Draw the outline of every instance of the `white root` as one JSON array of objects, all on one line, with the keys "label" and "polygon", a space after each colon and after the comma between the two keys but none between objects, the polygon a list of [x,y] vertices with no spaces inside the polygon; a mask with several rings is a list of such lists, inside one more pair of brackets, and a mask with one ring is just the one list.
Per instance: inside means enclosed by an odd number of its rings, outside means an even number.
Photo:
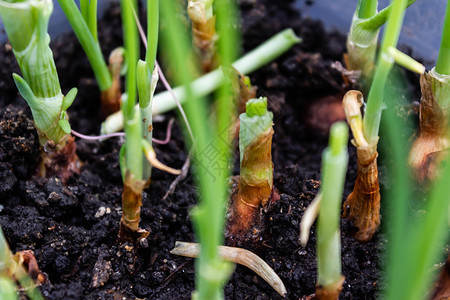
[{"label": "white root", "polygon": [[143,150],[146,158],[152,166],[168,173],[175,175],[179,175],[181,174],[181,170],[172,168],[167,166],[162,163],[156,158],[156,154],[152,147],[150,146],[146,140],[143,140]]},{"label": "white root", "polygon": [[[262,278],[278,292],[281,296],[285,297],[287,291],[282,281],[272,268],[258,256],[250,251],[245,249],[235,247],[219,246],[219,253],[223,260],[243,265],[252,270]],[[171,254],[194,258],[198,258],[200,251],[200,247],[198,243],[191,243],[176,241],[175,248],[170,251]]]},{"label": "white root", "polygon": [[318,193],[320,194],[317,194],[314,200],[310,203],[302,217],[302,219],[300,225],[300,241],[302,246],[305,247],[309,239],[310,230],[318,215],[320,209],[320,205],[322,197],[322,193]]}]

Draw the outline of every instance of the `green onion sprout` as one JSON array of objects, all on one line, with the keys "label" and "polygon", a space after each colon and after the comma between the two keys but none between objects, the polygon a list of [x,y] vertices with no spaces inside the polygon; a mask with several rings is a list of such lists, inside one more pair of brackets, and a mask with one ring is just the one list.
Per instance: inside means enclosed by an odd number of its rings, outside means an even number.
[{"label": "green onion sprout", "polygon": [[316,297],[319,299],[339,299],[339,295],[342,289],[344,278],[341,273],[341,249],[339,223],[340,223],[340,209],[348,161],[347,140],[348,142],[348,128],[346,124],[341,121],[332,125],[330,131],[329,146],[323,151],[322,158],[322,169],[321,198],[320,209],[318,217],[317,242],[318,274],[316,289]]},{"label": "green onion sprout", "polygon": [[[407,137],[403,133],[405,127],[404,123],[400,121],[394,109],[390,108],[386,111],[384,124],[386,135],[386,139],[390,146],[391,163],[387,167],[393,185],[387,190],[390,201],[388,203],[389,207],[386,211],[386,217],[390,219],[389,228],[386,233],[389,246],[386,250],[385,279],[389,284],[383,293],[382,298],[386,299],[446,299],[437,297],[433,298],[432,293],[434,281],[437,277],[436,263],[444,261],[448,250],[449,233],[448,220],[450,215],[448,211],[450,187],[450,163],[439,165],[439,178],[430,183],[430,192],[425,197],[417,195],[414,180],[409,176],[405,176],[409,171],[406,154],[408,143]],[[410,207],[414,203],[420,205],[417,210]],[[445,158],[448,163],[450,157],[446,150]]]},{"label": "green onion sprout", "polygon": [[273,167],[271,151],[272,146],[273,126],[273,113],[267,110],[267,98],[250,99],[246,104],[246,112],[240,115],[239,147],[240,155],[240,174],[239,178],[238,191],[233,197],[231,207],[231,215],[229,223],[229,230],[234,237],[245,236],[252,228],[258,224],[259,211],[261,206],[264,207],[268,202],[273,190]]},{"label": "green onion sprout", "polygon": [[358,174],[353,191],[343,205],[343,216],[350,219],[358,229],[355,237],[361,241],[370,240],[379,227],[380,221],[380,197],[377,162],[378,152],[377,153],[378,134],[388,77],[395,61],[389,50],[396,47],[407,3],[407,0],[393,0],[388,12],[389,16],[384,34],[375,72],[369,93],[364,118],[361,118],[360,108],[363,103],[363,95],[357,91],[348,91],[344,97],[343,104],[347,119],[354,137],[354,144],[357,149],[357,164]]},{"label": "green onion sprout", "polygon": [[448,121],[450,106],[450,1],[447,5],[438,59],[435,67],[428,72],[421,75],[420,83],[422,94],[420,106],[420,120],[419,133],[412,146],[409,157],[409,163],[415,175],[420,182],[429,181],[438,177],[437,171],[440,169],[434,166],[441,161],[444,156],[442,151],[450,147],[450,143],[448,127]]},{"label": "green onion sprout", "polygon": [[142,128],[142,120],[140,116],[140,110],[135,110],[137,94],[137,86],[138,50],[137,27],[134,16],[134,5],[132,0],[121,0],[123,30],[125,48],[128,64],[126,80],[126,95],[123,96],[122,110],[125,127],[125,142],[120,152],[121,169],[123,178],[124,186],[122,196],[122,215],[119,232],[119,241],[122,243],[128,242],[135,244],[149,235],[149,231],[139,228],[140,214],[140,208],[142,204],[142,193],[148,178],[143,179],[144,166],[143,163],[144,156],[154,166],[174,174],[179,174],[180,171],[169,168],[157,161],[155,153],[151,145],[147,139],[143,139]]},{"label": "green onion sprout", "polygon": [[67,110],[73,102],[78,89],[74,88],[65,96],[62,94],[52,52],[49,46],[50,40],[47,32],[49,19],[53,9],[53,2],[48,0],[40,1],[0,1],[0,15],[2,19],[23,77],[13,73],[14,81],[21,95],[26,101],[31,109],[35,126],[39,136],[39,141],[42,148],[38,175],[45,177],[50,176],[58,176],[65,182],[74,172],[78,174],[81,164],[75,152],[76,145],[70,133]]},{"label": "green onion sprout", "polygon": [[[193,64],[185,63],[194,55],[190,40],[184,33],[182,24],[175,14],[175,1],[171,0],[160,1],[162,15],[170,24],[162,38],[164,52],[178,68],[175,74],[175,82],[184,86],[183,93],[186,100],[184,107],[192,129],[195,140],[193,144],[193,159],[194,175],[199,187],[199,204],[191,211],[195,232],[200,243],[200,255],[196,262],[196,289],[192,297],[199,300],[216,300],[223,299],[223,286],[232,271],[232,265],[223,261],[218,251],[218,246],[222,244],[224,240],[223,232],[225,220],[225,211],[227,195],[227,188],[226,179],[229,174],[229,147],[226,140],[221,140],[220,133],[226,116],[231,115],[230,111],[220,109],[221,113],[213,121],[218,121],[211,124],[206,117],[207,113],[206,103],[191,83],[199,72]],[[219,52],[226,54],[219,59],[226,67],[234,60],[233,53],[228,52],[231,47],[239,48],[227,42],[236,38],[228,37]],[[234,11],[231,1],[216,0],[216,2],[220,7],[217,12],[217,17],[226,23],[228,18],[227,12]],[[213,77],[217,88],[222,82],[222,74],[219,70]],[[218,158],[211,162],[208,155],[211,150]],[[227,101],[232,102],[229,98],[223,98],[218,102]],[[229,34],[224,32],[220,32],[221,36]]]}]

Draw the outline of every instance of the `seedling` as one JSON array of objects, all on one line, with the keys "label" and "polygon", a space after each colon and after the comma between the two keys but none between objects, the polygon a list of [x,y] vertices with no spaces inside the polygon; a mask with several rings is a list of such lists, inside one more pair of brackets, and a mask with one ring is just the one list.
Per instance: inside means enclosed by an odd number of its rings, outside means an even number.
[{"label": "seedling", "polygon": [[[189,40],[183,33],[183,26],[174,14],[175,10],[174,1],[161,1],[162,16],[173,26],[167,27],[167,35],[163,35],[163,45],[166,52],[180,69],[175,75],[176,82],[184,85],[186,114],[192,126],[192,131],[195,138],[193,157],[194,174],[200,188],[199,203],[192,211],[195,231],[200,242],[200,256],[196,263],[196,290],[192,298],[202,300],[216,300],[223,299],[223,286],[232,270],[232,265],[223,261],[218,251],[218,246],[222,244],[224,239],[223,235],[225,204],[228,197],[226,179],[229,174],[230,151],[228,134],[222,135],[228,128],[231,114],[231,101],[229,93],[222,87],[218,101],[218,114],[215,123],[209,123],[205,117],[207,111],[206,104],[201,98],[192,81],[198,73],[194,65],[184,63],[187,57],[192,57],[192,51]],[[218,8],[216,12],[221,36],[225,38],[219,43],[219,58],[224,67],[229,67],[237,54],[235,49],[239,42],[233,28],[222,26],[230,21],[230,16],[235,12],[235,8],[230,1],[216,1]],[[215,80],[217,86],[222,83],[222,74],[219,72],[206,75]],[[207,155],[212,149],[217,157],[212,167]]]},{"label": "seedling", "polygon": [[448,121],[450,105],[450,1],[447,5],[438,59],[435,67],[428,72],[421,75],[420,83],[422,94],[420,106],[420,124],[418,136],[414,142],[410,151],[409,162],[415,174],[420,182],[436,178],[438,169],[435,165],[443,159],[442,150],[448,149],[450,145],[448,126]]},{"label": "seedling", "polygon": [[383,39],[373,81],[371,86],[363,120],[360,109],[363,103],[363,95],[356,91],[348,91],[344,97],[343,104],[347,119],[354,137],[353,143],[357,148],[357,154],[358,174],[353,191],[348,197],[343,206],[343,216],[352,220],[357,228],[356,238],[361,241],[366,241],[372,238],[380,223],[380,198],[377,163],[377,153],[378,134],[385,95],[385,89],[387,80],[394,63],[394,58],[390,53],[390,49],[396,47],[403,19],[406,0],[394,0],[391,7],[385,33]]},{"label": "seedling", "polygon": [[75,99],[77,89],[73,88],[66,96],[62,94],[52,52],[49,46],[50,39],[47,31],[49,18],[53,9],[53,3],[49,0],[28,0],[26,1],[0,1],[0,14],[2,18],[17,61],[22,72],[23,78],[16,74],[13,74],[14,81],[21,95],[27,102],[31,109],[35,126],[37,130],[41,147],[41,153],[38,174],[43,177],[58,176],[65,182],[74,172],[78,174],[81,164],[75,152],[76,145],[72,136],[68,118],[67,110]]},{"label": "seedling", "polygon": [[[378,39],[380,29],[386,22],[392,9],[392,4],[384,9],[377,13],[378,0],[358,0],[356,11],[353,17],[349,35],[347,41],[347,49],[348,53],[345,58],[347,67],[350,70],[361,72],[359,83],[363,90],[369,90],[374,73],[375,67],[375,62]],[[414,3],[416,0],[408,0],[408,6]]]},{"label": "seedling", "polygon": [[192,22],[192,31],[194,44],[201,60],[203,71],[208,72],[215,68],[216,44],[217,38],[215,24],[216,26],[216,18],[213,11],[213,0],[188,0],[187,12]]},{"label": "seedling", "polygon": [[345,278],[341,274],[340,232],[339,227],[340,203],[345,181],[345,176],[348,163],[348,153],[346,149],[348,137],[348,128],[344,123],[340,122],[332,125],[330,133],[329,147],[324,150],[322,154],[322,181],[320,190],[303,215],[301,223],[301,233],[300,240],[303,247],[308,241],[310,229],[317,215],[319,215],[317,238],[318,277],[315,296],[319,299],[339,299],[339,295]]},{"label": "seedling", "polygon": [[240,153],[240,175],[238,181],[238,191],[232,197],[230,210],[231,214],[229,222],[229,231],[234,236],[246,236],[258,222],[260,208],[266,206],[273,192],[273,166],[271,153],[273,130],[273,114],[267,110],[267,98],[250,99],[246,104],[246,112],[240,115],[239,149]]},{"label": "seedling", "polygon": [[147,182],[148,178],[143,179],[143,162],[144,155],[151,164],[156,167],[173,174],[179,174],[180,171],[165,166],[156,160],[156,155],[150,143],[142,136],[142,121],[140,117],[140,111],[133,108],[136,102],[136,81],[137,55],[136,47],[138,43],[137,38],[137,27],[134,19],[133,4],[130,0],[123,0],[121,1],[125,48],[127,53],[128,63],[126,87],[127,95],[123,98],[122,110],[125,123],[125,133],[126,143],[121,147],[120,156],[121,169],[124,183],[124,187],[122,195],[122,215],[119,233],[119,240],[121,243],[128,242],[135,244],[142,239],[147,237],[149,233],[144,230],[139,228],[140,214],[140,208],[142,204],[142,192]]},{"label": "seedling", "polygon": [[340,122],[332,125],[330,132],[329,147],[325,149],[322,155],[322,168],[321,199],[320,210],[318,220],[317,243],[318,271],[318,276],[316,290],[316,297],[319,299],[339,299],[339,295],[345,278],[341,275],[341,250],[339,225],[340,217],[340,206],[348,161],[347,143],[348,139],[348,128],[345,123]]},{"label": "seedling", "polygon": [[[402,132],[403,124],[398,119],[393,109],[387,109],[385,120],[386,141],[390,145],[389,154],[392,160],[388,167],[390,179],[394,184],[387,191],[389,199],[386,217],[390,219],[389,228],[386,233],[389,241],[389,246],[386,250],[385,279],[389,284],[384,292],[383,299],[429,299],[432,294],[433,281],[437,278],[436,262],[444,261],[447,254],[449,237],[449,200],[450,187],[448,183],[450,179],[450,163],[440,167],[439,178],[432,182],[429,194],[426,197],[426,202],[419,207],[420,214],[415,214],[416,210],[411,210],[411,204],[420,204],[422,199],[418,199],[417,195],[414,191],[415,184],[410,176],[405,176],[409,171],[405,154],[407,150],[407,140]],[[446,160],[450,158],[447,151]]]}]

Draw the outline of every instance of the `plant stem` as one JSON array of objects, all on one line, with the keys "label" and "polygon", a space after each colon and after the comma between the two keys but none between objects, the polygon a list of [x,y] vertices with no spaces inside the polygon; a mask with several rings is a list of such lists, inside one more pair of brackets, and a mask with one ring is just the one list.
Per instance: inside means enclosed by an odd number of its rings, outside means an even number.
[{"label": "plant stem", "polygon": [[147,3],[147,48],[145,60],[148,64],[150,74],[152,73],[155,65],[157,50],[158,46],[159,24],[159,0],[148,0]]},{"label": "plant stem", "polygon": [[0,14],[3,20],[5,28],[12,45],[13,51],[24,78],[14,73],[13,78],[20,94],[31,108],[34,123],[38,133],[40,145],[44,147],[41,152],[38,172],[39,176],[59,176],[64,183],[72,173],[79,173],[80,162],[75,152],[76,147],[73,138],[70,134],[70,127],[66,110],[72,103],[76,93],[76,89],[72,90],[66,97],[62,94],[52,51],[49,46],[50,40],[47,32],[49,19],[53,10],[53,2],[48,0],[40,1],[22,1],[12,2],[0,1]]},{"label": "plant stem", "polygon": [[404,16],[406,4],[406,0],[393,0],[391,13],[384,34],[373,82],[369,93],[365,115],[363,120],[364,134],[369,144],[377,143],[379,129],[386,82],[393,65],[394,61],[389,52],[389,47],[393,47],[396,48]]},{"label": "plant stem", "polygon": [[[217,32],[221,38],[216,43],[218,48],[216,52],[217,63],[224,68],[230,68],[232,63],[238,56],[238,49],[240,49],[240,37],[235,26],[229,26],[229,24],[238,24],[239,22],[235,19],[237,15],[237,9],[234,1],[215,0],[216,24]],[[217,104],[217,108],[216,112],[217,118],[217,132],[228,132],[234,109],[232,90],[230,88],[229,80],[224,79],[221,87],[216,94]],[[225,134],[217,140],[218,148],[224,159],[220,160],[221,165],[219,168],[226,169],[231,159],[232,153],[230,150],[231,139],[229,134]],[[223,184],[225,189],[227,189],[227,172],[223,172],[223,176],[220,180]],[[210,1],[211,11],[212,11],[212,1]]]},{"label": "plant stem", "polygon": [[88,26],[93,37],[96,42],[98,42],[97,23],[97,0],[90,0],[89,7],[89,13]]},{"label": "plant stem", "polygon": [[386,84],[388,76],[391,70],[393,65],[393,61],[390,57],[386,56],[382,53],[379,58],[374,78],[369,94],[366,107],[365,114],[363,120],[363,125],[364,135],[368,143],[372,144],[377,141],[381,117],[382,109],[382,105],[384,97],[384,91]]},{"label": "plant stem", "polygon": [[273,126],[273,113],[267,110],[267,98],[249,99],[246,104],[246,112],[241,114],[239,118],[240,122],[239,137],[240,165],[240,174],[238,184],[238,192],[232,197],[230,207],[230,215],[228,223],[228,232],[232,235],[234,240],[245,240],[249,232],[252,232],[255,226],[259,225],[259,216],[260,208],[266,206],[273,192],[273,179],[272,144],[272,137],[274,133]]},{"label": "plant stem", "polygon": [[[233,67],[243,74],[248,74],[256,70],[262,66],[275,59],[288,50],[294,45],[302,40],[295,35],[292,29],[286,29],[277,34],[233,63]],[[197,98],[203,97],[218,88],[225,78],[221,69],[217,69],[191,82],[190,87]],[[165,91],[154,96],[152,115],[161,114],[171,110],[177,106],[175,101],[169,91]],[[121,113],[114,113],[107,118],[102,124],[101,134],[106,134],[118,131],[123,128],[123,118]],[[182,103],[186,101],[187,96],[186,87],[182,86],[172,89],[178,100]]]},{"label": "plant stem", "polygon": [[87,25],[89,21],[89,1],[91,0],[80,0],[80,11],[83,18],[86,23]]},{"label": "plant stem", "polygon": [[82,47],[86,54],[94,72],[98,84],[101,91],[104,91],[111,87],[112,83],[112,79],[98,43],[92,34],[88,26],[73,0],[58,0],[60,5],[71,25]]},{"label": "plant stem", "polygon": [[436,65],[436,72],[437,72],[443,75],[450,75],[450,1],[447,1],[447,5],[444,22],[440,48],[439,53],[438,59]]},{"label": "plant stem", "polygon": [[142,176],[142,150],[141,144],[142,132],[142,126],[139,111],[134,109],[134,106],[136,102],[136,83],[137,53],[136,49],[137,43],[137,29],[134,18],[133,11],[133,4],[131,0],[121,0],[122,16],[124,43],[127,55],[128,64],[126,82],[126,89],[127,95],[125,99],[123,99],[122,110],[125,122],[126,146],[126,164],[127,170],[133,174],[135,180],[141,180]]},{"label": "plant stem", "polygon": [[348,140],[348,128],[345,123],[341,122],[332,125],[330,132],[329,147],[325,149],[322,155],[322,183],[321,187],[322,197],[318,221],[317,244],[318,270],[318,277],[317,284],[324,287],[325,289],[330,288],[340,281],[342,276],[341,271],[341,255],[339,221],[340,221],[340,209],[348,160],[347,144]]},{"label": "plant stem", "polygon": [[[347,42],[348,59],[347,64],[347,69],[352,70],[361,71],[361,77],[359,81],[359,84],[364,92],[369,90],[374,74],[376,52],[379,32],[381,27],[387,20],[391,12],[393,4],[390,5],[378,13],[373,13],[376,9],[375,1],[366,1],[360,0],[353,18]],[[415,2],[415,0],[408,0],[408,6]],[[363,19],[360,14],[360,13],[368,17]],[[361,5],[365,5],[363,11],[362,9]]]},{"label": "plant stem", "polygon": [[358,17],[362,19],[366,19],[371,17],[375,15],[377,11],[378,4],[378,0],[359,0],[360,3],[358,3],[358,5],[360,4],[358,16]]},{"label": "plant stem", "polygon": [[[139,105],[142,122],[142,130],[143,138],[148,141],[151,146],[152,140],[152,130],[153,132],[152,115],[153,95],[159,78],[156,69],[154,69],[156,58],[159,28],[159,0],[147,0],[147,25],[146,58],[145,62],[140,60],[137,67],[137,79],[139,98]],[[144,156],[143,161],[143,175],[142,179],[146,181],[150,181],[151,171],[151,165]],[[136,17],[136,22],[138,22],[137,15]]]},{"label": "plant stem", "polygon": [[431,185],[424,206],[418,210],[427,212],[420,216],[411,211],[410,202],[419,202],[414,187],[417,183],[412,181],[410,176],[405,176],[410,170],[407,165],[405,154],[409,143],[403,123],[396,114],[394,109],[387,109],[386,114],[386,123],[384,124],[387,141],[390,146],[390,155],[392,155],[392,164],[388,165],[391,179],[396,188],[389,191],[389,198],[396,200],[391,202],[391,206],[385,211],[391,221],[388,238],[391,245],[387,249],[386,277],[389,284],[382,299],[430,299],[430,288],[437,272],[435,264],[440,258],[444,258],[444,250],[449,237],[448,222],[449,213],[448,208],[448,196],[450,192],[450,166],[448,162],[450,158],[447,151],[444,159],[447,163],[440,165],[440,177]]},{"label": "plant stem", "polygon": [[397,64],[411,71],[420,74],[422,74],[426,71],[425,66],[415,60],[411,57],[397,49],[398,48],[389,47],[388,52],[389,50],[389,53]]},{"label": "plant stem", "polygon": [[218,155],[217,159],[221,159],[222,153],[215,151],[217,147],[216,137],[219,133],[212,134],[211,130],[212,126],[208,123],[206,103],[194,91],[191,82],[198,71],[194,65],[186,62],[192,58],[193,54],[188,37],[184,33],[183,26],[175,14],[175,0],[165,0],[161,2],[161,15],[171,24],[166,29],[166,34],[161,37],[167,54],[178,68],[174,75],[178,83],[185,85],[185,91],[186,99],[185,110],[195,137],[194,152],[194,174],[200,188],[200,202],[192,211],[195,231],[201,244],[201,256],[196,262],[196,291],[193,297],[200,300],[216,300],[223,299],[223,286],[231,271],[231,265],[226,263],[220,258],[217,247],[223,243],[224,238],[223,234],[225,205],[227,197],[227,191],[221,179],[224,176],[222,172],[229,173],[228,169],[220,170],[216,165],[212,166],[207,154],[210,149],[214,150],[214,155]]}]

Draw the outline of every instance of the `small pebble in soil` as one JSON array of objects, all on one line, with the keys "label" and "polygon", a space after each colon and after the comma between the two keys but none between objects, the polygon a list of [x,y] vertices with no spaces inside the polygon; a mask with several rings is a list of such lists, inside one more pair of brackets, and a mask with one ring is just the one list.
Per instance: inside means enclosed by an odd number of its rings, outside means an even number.
[{"label": "small pebble in soil", "polygon": [[99,218],[103,216],[106,212],[106,208],[103,206],[101,207],[99,207],[99,208],[95,215],[95,218]]},{"label": "small pebble in soil", "polygon": [[303,256],[307,254],[307,251],[305,250],[299,250],[298,253],[300,256]]},{"label": "small pebble in soil", "polygon": [[145,249],[149,247],[149,244],[147,239],[145,237],[143,240],[142,238],[139,242],[140,246]]},{"label": "small pebble in soil", "polygon": [[57,202],[60,200],[61,200],[61,196],[55,192],[51,192],[48,197],[47,200],[50,202],[56,203]]}]

